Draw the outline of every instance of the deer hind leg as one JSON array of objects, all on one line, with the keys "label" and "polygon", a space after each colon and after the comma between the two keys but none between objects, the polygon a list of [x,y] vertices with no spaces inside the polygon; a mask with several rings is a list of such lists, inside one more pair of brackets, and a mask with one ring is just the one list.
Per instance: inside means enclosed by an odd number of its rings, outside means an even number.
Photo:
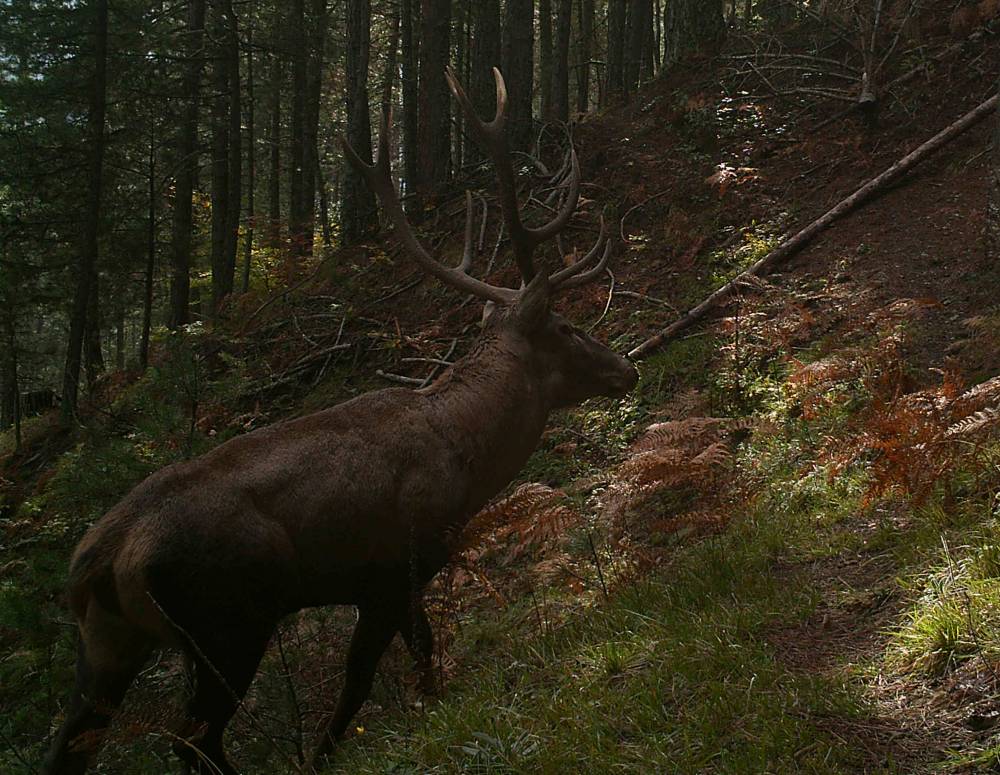
[{"label": "deer hind leg", "polygon": [[78,775],[86,770],[102,742],[113,714],[121,703],[127,690],[149,655],[150,645],[121,618],[102,609],[96,602],[92,601],[80,626],[75,686],[67,715],[51,746],[42,767],[42,775]]},{"label": "deer hind leg", "polygon": [[313,758],[313,766],[319,770],[323,758],[331,752],[336,743],[344,734],[351,720],[369,696],[377,665],[399,628],[399,606],[367,604],[358,607],[359,618],[353,634],[347,658],[344,684],[336,709],[322,736]]},{"label": "deer hind leg", "polygon": [[227,760],[223,746],[223,735],[226,727],[236,711],[252,681],[269,640],[270,632],[263,629],[227,628],[215,623],[211,633],[197,639],[192,636],[193,644],[188,650],[194,674],[194,690],[187,707],[187,726],[185,732],[172,748],[184,764],[186,772],[233,775],[237,772]]}]

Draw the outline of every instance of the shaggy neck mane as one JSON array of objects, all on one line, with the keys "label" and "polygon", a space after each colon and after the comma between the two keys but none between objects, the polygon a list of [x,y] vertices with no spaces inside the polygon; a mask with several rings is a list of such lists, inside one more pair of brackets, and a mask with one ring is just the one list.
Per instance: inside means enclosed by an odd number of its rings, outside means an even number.
[{"label": "shaggy neck mane", "polygon": [[502,327],[493,333],[488,333],[479,340],[470,352],[430,386],[418,392],[427,397],[439,432],[467,462],[476,488],[472,498],[476,506],[482,505],[478,492],[489,490],[491,495],[519,471],[536,446],[551,408],[541,377],[524,348],[519,346],[514,335]]}]

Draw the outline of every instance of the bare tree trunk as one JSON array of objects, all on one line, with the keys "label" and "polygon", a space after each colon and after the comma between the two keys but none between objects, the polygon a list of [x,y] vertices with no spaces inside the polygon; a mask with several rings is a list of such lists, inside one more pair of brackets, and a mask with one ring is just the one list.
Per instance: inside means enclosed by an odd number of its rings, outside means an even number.
[{"label": "bare tree trunk", "polygon": [[247,32],[246,66],[247,72],[247,131],[248,135],[247,152],[247,221],[244,251],[244,260],[241,287],[241,293],[245,294],[249,291],[255,227],[256,223],[255,200],[256,172],[256,141],[255,122],[256,104],[254,72],[253,26]]},{"label": "bare tree trunk", "polygon": [[557,0],[556,34],[555,39],[556,45],[552,87],[552,115],[558,121],[565,122],[569,120],[569,56],[572,20],[572,0]]},{"label": "bare tree trunk", "polygon": [[725,25],[722,10],[722,0],[672,0],[667,5],[667,13],[665,27],[666,63],[678,62],[686,52],[719,42],[725,33]]},{"label": "bare tree trunk", "polygon": [[509,101],[507,125],[509,142],[514,150],[525,150],[531,147],[533,139],[533,125],[532,104],[534,69],[533,40],[534,36],[533,23],[534,0],[507,0],[502,45],[502,67],[509,93]]},{"label": "bare tree trunk", "polygon": [[643,52],[644,34],[645,10],[650,0],[630,0],[626,26],[624,64],[624,91],[626,96],[634,93],[638,86]]},{"label": "bare tree trunk", "polygon": [[242,157],[243,153],[239,36],[237,18],[234,12],[232,0],[226,0],[224,4],[224,16],[226,24],[225,53],[227,65],[228,95],[229,99],[228,112],[227,154],[228,173],[224,253],[226,295],[232,293],[234,283],[238,249],[239,228],[242,211]]},{"label": "bare tree trunk", "polygon": [[[372,145],[367,86],[370,46],[371,9],[369,0],[347,0],[346,12],[347,49],[346,53],[347,113],[347,139],[351,146],[366,163],[371,163]],[[355,244],[373,231],[377,225],[375,197],[360,174],[348,163],[343,171],[341,210],[341,237],[344,245]]]},{"label": "bare tree trunk", "polygon": [[542,121],[550,121],[554,120],[552,96],[553,82],[553,57],[554,53],[552,23],[552,0],[539,0],[538,11],[539,25],[539,71],[540,113]]},{"label": "bare tree trunk", "polygon": [[105,364],[102,347],[102,319],[99,290],[99,275],[95,269],[91,282],[84,339],[84,364],[85,376],[88,392],[93,391],[99,377],[105,370]]},{"label": "bare tree trunk", "polygon": [[578,10],[580,30],[579,60],[577,74],[577,112],[584,113],[589,111],[591,64],[594,30],[594,0],[580,0]]},{"label": "bare tree trunk", "polygon": [[213,318],[222,300],[231,290],[231,277],[227,280],[227,249],[230,200],[229,192],[230,120],[229,100],[231,84],[226,17],[223,0],[213,0],[210,7],[211,35],[214,45],[212,56],[212,78],[213,94],[211,116],[211,148],[212,152],[211,169],[211,280],[212,292],[210,312]]},{"label": "bare tree trunk", "polygon": [[292,62],[292,98],[290,147],[289,218],[290,253],[293,258],[301,258],[305,239],[303,228],[304,215],[303,172],[305,160],[305,125],[306,97],[308,74],[308,58],[306,24],[304,0],[292,0],[290,26],[290,54]]},{"label": "bare tree trunk", "polygon": [[[501,13],[499,0],[475,0],[472,4],[472,45],[470,55],[471,62],[470,95],[479,115],[487,119],[494,115],[496,105],[492,69],[501,67]],[[477,143],[469,143],[466,154],[469,160],[479,160],[483,158],[482,152]]]},{"label": "bare tree trunk", "polygon": [[139,366],[143,372],[148,367],[153,298],[156,252],[156,200],[157,196],[155,142],[155,119],[151,117],[150,123],[149,147],[147,164],[148,188],[147,217],[147,245],[144,278],[143,311],[139,350]]},{"label": "bare tree trunk", "polygon": [[303,144],[302,219],[303,242],[302,247],[303,255],[311,256],[313,252],[315,221],[316,180],[319,170],[318,133],[323,82],[322,78],[326,55],[328,19],[327,0],[313,0],[309,24],[311,32],[308,38],[310,44],[307,77],[307,87]]},{"label": "bare tree trunk", "polygon": [[82,350],[98,256],[98,240],[100,227],[103,184],[107,79],[108,27],[108,0],[93,0],[93,46],[95,66],[89,104],[87,133],[90,151],[88,178],[88,192],[69,333],[63,384],[62,413],[64,421],[69,422],[76,414]]},{"label": "bare tree trunk", "polygon": [[172,238],[172,261],[169,324],[170,328],[175,329],[189,322],[190,292],[190,272],[193,230],[193,195],[198,166],[198,127],[200,87],[204,62],[203,46],[206,9],[205,0],[192,0],[189,11],[181,88],[183,102],[176,146],[178,170],[174,182],[175,191],[173,209]]},{"label": "bare tree trunk", "polygon": [[606,100],[611,101],[622,96],[624,92],[625,74],[624,65],[627,0],[609,0],[607,16],[607,66],[605,96]]},{"label": "bare tree trunk", "polygon": [[284,83],[282,54],[275,50],[271,55],[270,90],[269,160],[268,195],[268,242],[273,247],[279,246],[282,238],[281,203],[281,162],[282,92]]},{"label": "bare tree trunk", "polygon": [[447,180],[450,148],[449,97],[444,71],[449,62],[450,42],[451,0],[422,0],[421,53],[419,72],[419,99],[421,110],[418,116],[417,140],[418,144],[418,191],[424,203],[437,194],[439,187]]},{"label": "bare tree trunk", "polygon": [[418,128],[419,98],[418,79],[419,57],[419,38],[414,33],[415,13],[419,5],[412,0],[402,0],[401,13],[402,94],[403,98],[403,138],[404,180],[407,193],[411,193],[416,189],[419,176],[418,167]]}]

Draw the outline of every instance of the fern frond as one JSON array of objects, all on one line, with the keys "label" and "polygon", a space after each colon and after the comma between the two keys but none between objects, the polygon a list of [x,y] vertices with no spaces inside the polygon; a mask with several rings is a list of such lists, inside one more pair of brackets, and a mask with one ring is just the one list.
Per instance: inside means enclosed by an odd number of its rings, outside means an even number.
[{"label": "fern frond", "polygon": [[986,408],[976,412],[949,427],[945,433],[946,437],[967,436],[976,434],[1000,425],[1000,408]]},{"label": "fern frond", "polygon": [[986,403],[1000,400],[1000,374],[975,386],[966,391],[955,399],[955,403],[969,409],[984,407]]}]

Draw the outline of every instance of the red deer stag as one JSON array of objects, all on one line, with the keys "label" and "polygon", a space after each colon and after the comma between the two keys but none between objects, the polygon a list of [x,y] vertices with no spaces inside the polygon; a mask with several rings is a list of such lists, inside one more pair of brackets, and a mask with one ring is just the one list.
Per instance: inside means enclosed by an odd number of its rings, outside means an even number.
[{"label": "red deer stag", "polygon": [[564,228],[577,208],[580,172],[574,153],[567,199],[552,222],[537,229],[524,226],[518,208],[515,172],[504,134],[507,93],[502,77],[496,70],[497,108],[493,122],[479,121],[464,91],[449,71],[448,82],[472,129],[495,163],[503,215],[524,284],[519,290],[491,285],[468,274],[473,253],[470,228],[461,265],[453,268],[438,263],[424,250],[404,216],[391,176],[387,116],[383,120],[376,164],[365,165],[345,142],[345,153],[380,199],[399,243],[420,267],[449,286],[497,305],[474,349],[426,389],[379,389],[320,412],[234,438],[194,461],[174,464],[147,478],[87,532],[72,558],[68,597],[80,630],[76,682],[70,706],[45,762],[45,774],[84,773],[112,713],[153,648],[172,647],[185,651],[195,671],[195,687],[176,753],[196,772],[237,772],[223,754],[223,732],[246,691],[279,620],[302,608],[333,604],[357,606],[358,620],[347,655],[344,688],[315,755],[328,754],[369,694],[378,661],[397,632],[401,633],[424,677],[430,677],[433,638],[421,601],[422,588],[447,563],[452,536],[517,474],[538,443],[550,411],[595,396],[623,396],[635,386],[638,376],[632,364],[550,310],[552,294],[589,283],[603,272],[611,250],[605,228],[593,249],[577,263],[549,274],[534,271],[533,251]]}]

